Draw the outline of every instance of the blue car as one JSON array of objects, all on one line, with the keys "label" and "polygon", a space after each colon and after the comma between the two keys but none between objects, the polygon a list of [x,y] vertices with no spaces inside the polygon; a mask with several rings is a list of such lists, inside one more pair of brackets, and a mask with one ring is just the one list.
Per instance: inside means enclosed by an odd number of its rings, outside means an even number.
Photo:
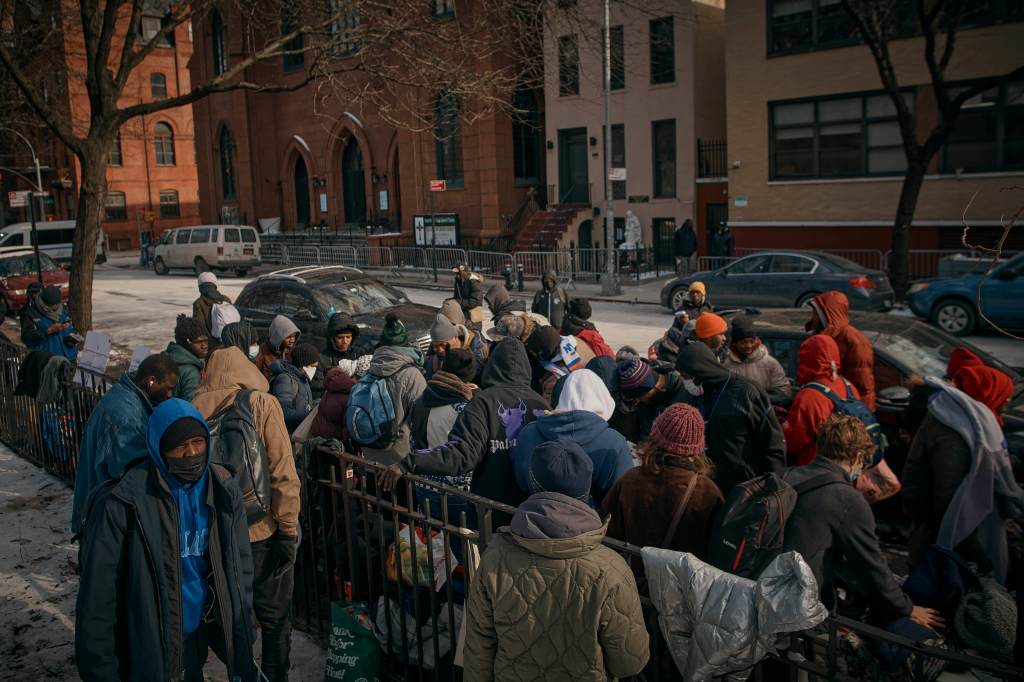
[{"label": "blue car", "polygon": [[959,336],[969,335],[986,322],[979,313],[977,303],[978,286],[981,281],[981,311],[991,322],[1008,329],[1024,329],[1024,253],[999,265],[982,281],[982,273],[931,279],[913,284],[908,292],[907,301],[911,309],[916,315],[928,319],[945,332]]}]

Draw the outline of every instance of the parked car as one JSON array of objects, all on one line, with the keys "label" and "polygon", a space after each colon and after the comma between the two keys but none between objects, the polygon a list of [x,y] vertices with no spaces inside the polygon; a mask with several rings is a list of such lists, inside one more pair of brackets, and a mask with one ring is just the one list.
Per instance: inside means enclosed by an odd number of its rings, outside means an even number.
[{"label": "parked car", "polygon": [[405,292],[367,276],[359,270],[341,266],[300,266],[277,271],[259,277],[245,286],[235,303],[243,319],[254,326],[262,339],[267,339],[270,322],[278,313],[287,316],[300,328],[303,340],[322,346],[325,342],[324,334],[329,317],[336,312],[349,313],[361,328],[359,343],[369,348],[374,347],[379,339],[387,314],[394,311],[406,326],[410,344],[425,352],[430,344],[429,330],[437,313],[437,308],[410,302]]},{"label": "parked car", "polygon": [[746,256],[715,270],[701,272],[669,280],[661,291],[661,304],[673,311],[681,307],[689,285],[694,281],[701,281],[706,285],[710,302],[717,307],[803,307],[815,296],[826,291],[837,290],[847,294],[852,309],[884,311],[893,307],[894,292],[885,273],[867,268],[842,257],[820,252],[766,251]]},{"label": "parked car", "polygon": [[169,229],[163,232],[153,254],[153,267],[157,275],[166,275],[171,269],[187,269],[197,273],[209,270],[222,272],[232,270],[240,277],[245,276],[250,269],[261,264],[259,235],[253,227],[230,225],[207,225]]},{"label": "parked car", "polygon": [[[67,263],[71,260],[73,236],[76,225],[76,221],[50,221],[46,222],[37,222],[36,230],[39,241],[40,250],[48,255],[55,261]],[[0,228],[0,250],[33,246],[30,222],[12,224]],[[97,244],[96,263],[105,263],[107,259],[105,237],[101,229]]]},{"label": "parked car", "polygon": [[[34,250],[30,249],[20,249],[0,253],[0,314],[14,314],[27,304],[27,287],[37,280],[37,267]],[[39,253],[44,286],[60,286],[63,301],[67,301],[69,289],[69,275],[66,269],[44,253]]]},{"label": "parked car", "polygon": [[999,265],[986,277],[983,272],[953,277],[935,278],[914,283],[908,292],[907,301],[912,311],[917,315],[927,319],[944,331],[959,336],[969,335],[985,322],[978,313],[977,302],[978,286],[981,282],[981,313],[995,324],[1012,329],[1024,329],[1024,253]]}]

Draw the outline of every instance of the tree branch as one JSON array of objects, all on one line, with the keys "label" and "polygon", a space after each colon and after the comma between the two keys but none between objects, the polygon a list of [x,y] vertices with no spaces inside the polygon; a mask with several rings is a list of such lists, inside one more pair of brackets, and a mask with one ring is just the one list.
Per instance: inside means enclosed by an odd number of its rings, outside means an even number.
[{"label": "tree branch", "polygon": [[[986,280],[999,263],[1003,253],[1004,246],[1016,222],[1024,212],[1024,206],[1018,209],[1010,219],[1000,218],[1003,231],[995,247],[991,248],[968,243],[967,238],[970,227],[966,219],[966,215],[978,194],[976,191],[962,213],[962,221],[963,229],[961,241],[965,248],[976,250],[992,254],[991,260],[983,275],[979,279],[975,291],[975,306],[980,317],[995,330],[1004,335],[1017,340],[1024,341],[1024,337],[1018,336],[1004,329],[987,317],[983,310],[982,299],[983,286]],[[1020,186],[999,188],[1002,191],[1022,190]]]},{"label": "tree branch", "polygon": [[[173,34],[177,27],[186,22],[194,15],[194,11],[190,9],[192,5],[186,2],[178,3],[169,8],[160,31],[140,47],[139,51],[132,51],[141,20],[141,12],[142,0],[134,0],[132,23],[121,56],[120,66],[115,81],[119,91],[123,88],[132,71],[163,41]],[[139,17],[134,16],[137,9]]]},{"label": "tree branch", "polygon": [[0,61],[6,69],[32,109],[70,150],[80,156],[82,152],[82,141],[74,135],[69,122],[60,117],[55,107],[51,108],[42,99],[38,91],[18,65],[8,49],[5,41],[0,40]]}]

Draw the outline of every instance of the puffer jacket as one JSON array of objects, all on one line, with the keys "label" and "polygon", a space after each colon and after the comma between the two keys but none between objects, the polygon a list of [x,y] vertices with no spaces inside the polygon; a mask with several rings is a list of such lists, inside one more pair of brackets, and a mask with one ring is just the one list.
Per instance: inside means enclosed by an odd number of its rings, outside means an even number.
[{"label": "puffer jacket", "polygon": [[187,349],[173,341],[168,344],[165,352],[177,365],[179,373],[179,379],[174,392],[174,397],[188,401],[192,400],[200,383],[205,366],[205,361],[197,357]]},{"label": "puffer jacket", "polygon": [[[783,432],[789,457],[793,465],[806,465],[816,457],[816,436],[819,428],[835,410],[834,402],[819,390],[811,387],[803,387],[798,391],[788,412],[786,421],[783,425]],[[797,382],[802,386],[811,383],[821,384],[841,397],[846,397],[846,385],[836,371],[840,361],[838,347],[832,338],[825,335],[814,335],[801,344],[798,359]],[[852,387],[854,398],[859,398],[856,389]]]},{"label": "puffer jacket", "polygon": [[841,360],[840,373],[856,388],[861,400],[874,412],[876,406],[876,398],[873,349],[869,341],[859,330],[852,326],[849,320],[849,302],[846,295],[837,291],[828,291],[812,299],[811,307],[824,326],[823,333],[833,338],[838,346]]},{"label": "puffer jacket", "polygon": [[411,412],[413,404],[424,392],[426,384],[422,369],[424,356],[416,349],[408,347],[382,346],[375,351],[368,373],[385,381],[394,406],[396,431],[395,438],[387,448],[374,448],[367,446],[363,448],[364,456],[372,461],[389,465],[408,458],[410,450],[410,430],[407,417]]},{"label": "puffer jacket", "polygon": [[294,431],[308,415],[313,406],[312,392],[308,378],[301,369],[284,360],[276,360],[271,365],[272,379],[270,385],[270,392],[278,401],[281,405],[287,427],[290,432]]},{"label": "puffer jacket", "polygon": [[531,307],[531,312],[537,313],[546,317],[550,324],[557,329],[561,328],[562,320],[569,302],[569,298],[564,288],[557,284],[557,274],[555,270],[549,270],[543,274],[541,289],[535,295]]},{"label": "puffer jacket", "polygon": [[300,483],[296,470],[292,446],[279,402],[268,393],[269,384],[253,363],[237,348],[232,346],[213,351],[207,364],[207,369],[193,402],[205,419],[231,404],[240,390],[251,390],[250,401],[255,427],[265,446],[271,486],[271,512],[248,527],[250,543],[265,540],[278,531],[293,536],[297,534],[298,515],[300,506]]},{"label": "puffer jacket", "polygon": [[531,497],[516,510],[510,527],[502,528],[485,551],[468,597],[464,668],[466,682],[548,680],[603,681],[639,674],[649,658],[649,640],[633,575],[620,554],[602,545],[606,529],[596,512],[580,501],[555,493],[542,493]]},{"label": "puffer jacket", "polygon": [[786,404],[793,396],[793,389],[780,363],[774,357],[769,354],[767,347],[761,344],[745,358],[740,358],[732,348],[728,349],[724,365],[734,373],[747,379],[759,387],[766,393],[773,404]]},{"label": "puffer jacket", "polygon": [[328,371],[324,384],[325,390],[324,396],[317,406],[317,413],[312,426],[310,437],[341,440],[344,444],[348,442],[348,435],[345,418],[349,393],[357,381],[339,368],[335,367]]}]

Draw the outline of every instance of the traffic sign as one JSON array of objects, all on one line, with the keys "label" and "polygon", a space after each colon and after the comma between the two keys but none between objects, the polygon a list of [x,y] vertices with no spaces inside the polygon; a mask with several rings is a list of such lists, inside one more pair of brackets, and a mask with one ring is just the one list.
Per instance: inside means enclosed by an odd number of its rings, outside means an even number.
[{"label": "traffic sign", "polygon": [[626,168],[616,168],[612,167],[608,169],[608,180],[613,181],[626,181],[627,177],[627,172]]},{"label": "traffic sign", "polygon": [[30,191],[26,190],[24,191],[14,191],[8,192],[8,199],[10,207],[15,208],[28,206],[28,200],[31,195]]},{"label": "traffic sign", "polygon": [[446,180],[440,179],[442,180],[430,180],[430,184],[429,188],[431,192],[442,192],[446,191]]}]

